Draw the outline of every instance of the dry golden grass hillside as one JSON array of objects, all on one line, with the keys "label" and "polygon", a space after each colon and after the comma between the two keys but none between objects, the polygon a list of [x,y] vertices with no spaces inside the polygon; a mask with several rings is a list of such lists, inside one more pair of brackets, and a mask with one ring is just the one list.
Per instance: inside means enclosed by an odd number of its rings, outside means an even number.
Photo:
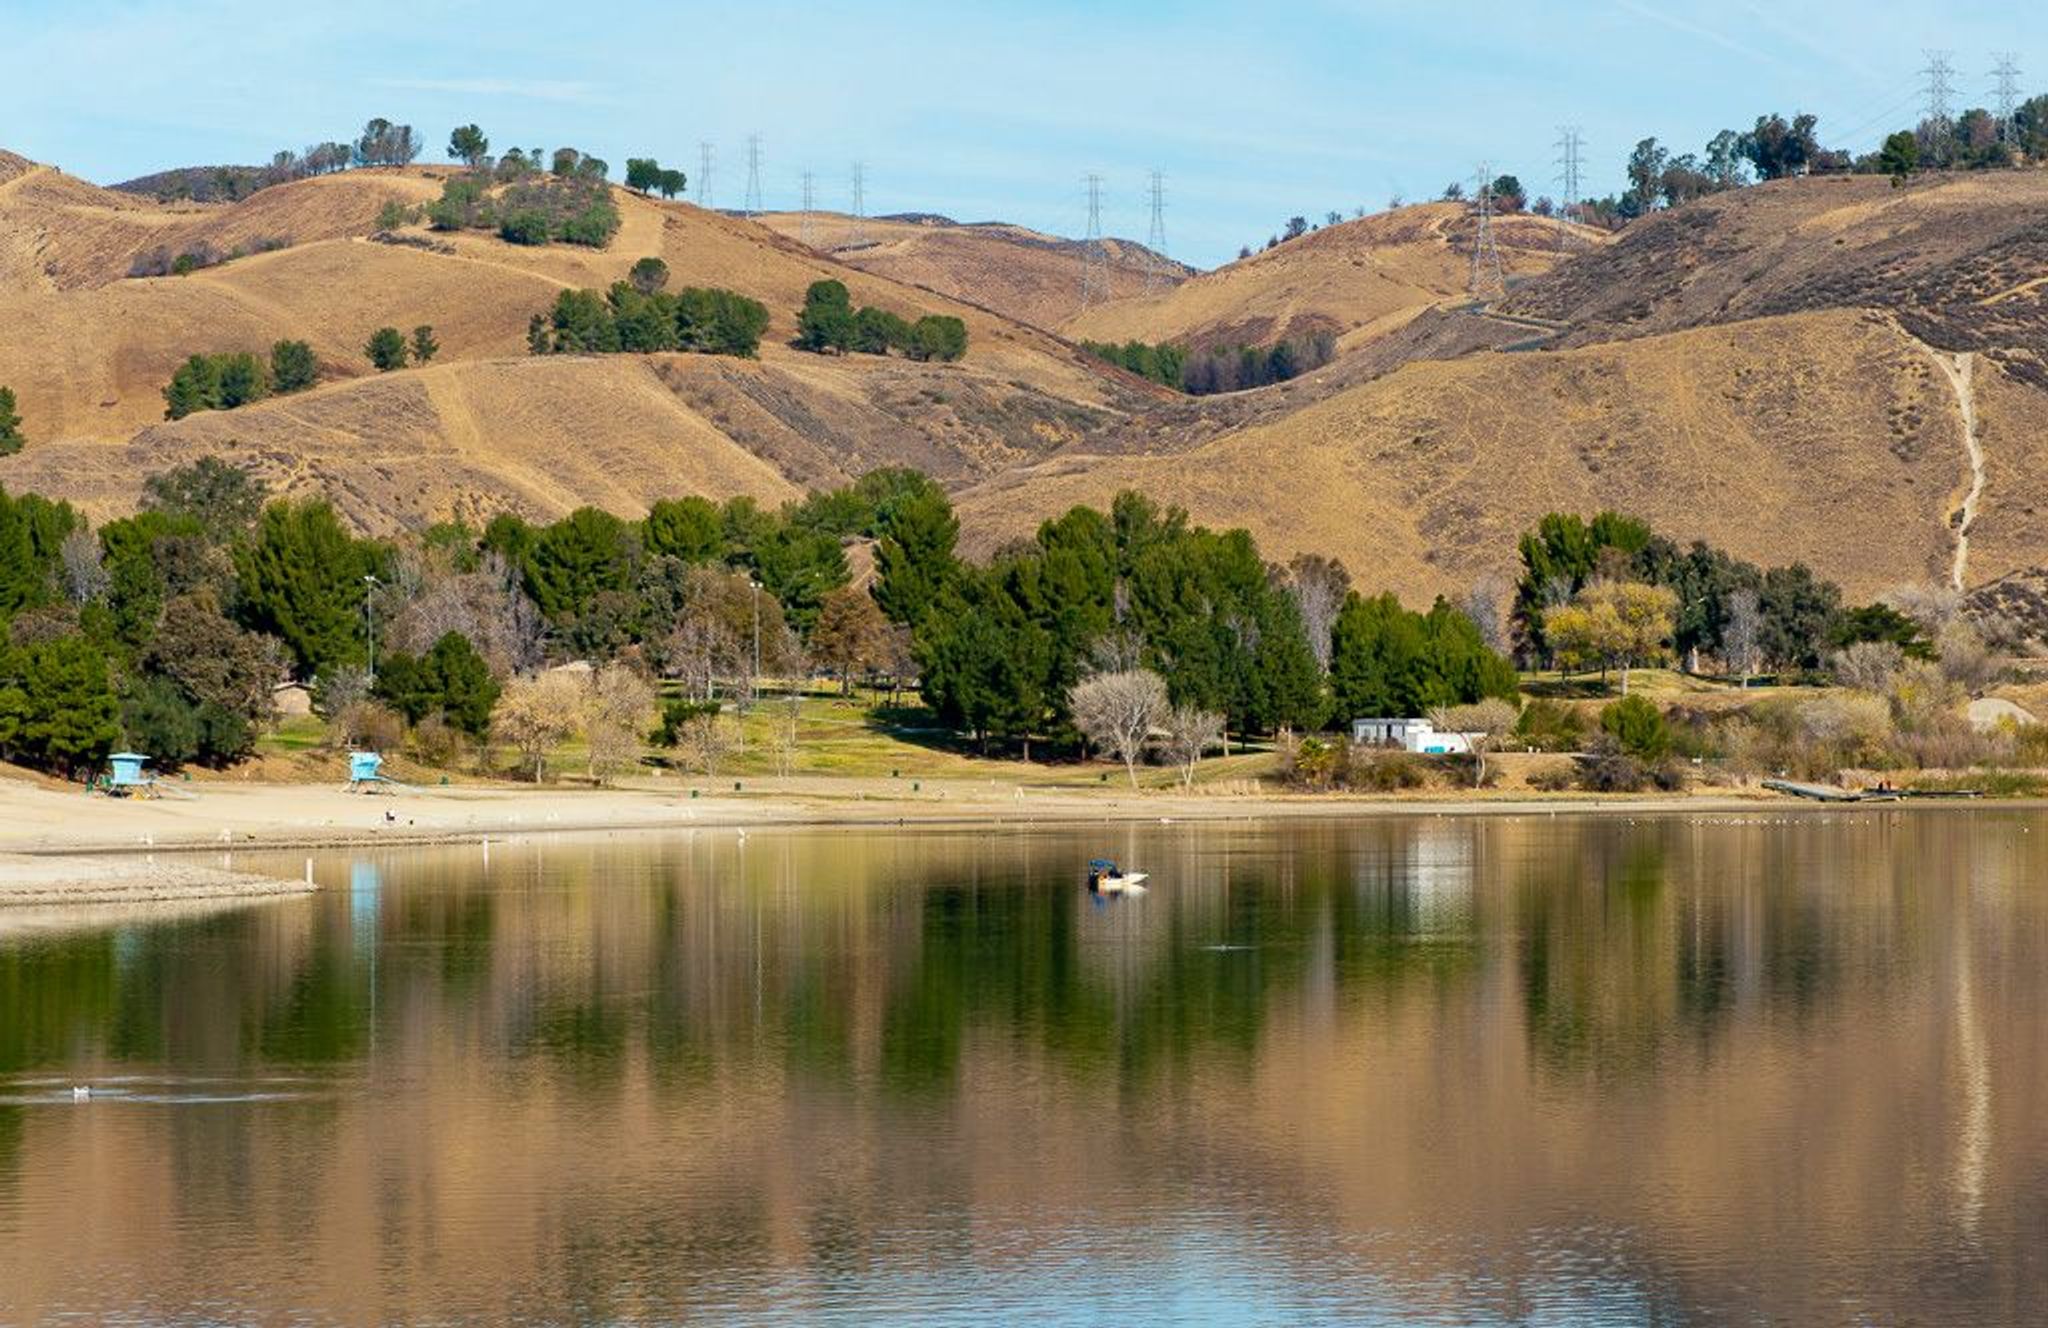
[{"label": "dry golden grass hillside", "polygon": [[[1319,332],[1335,334],[1349,347],[1393,328],[1435,303],[1462,296],[1469,281],[1472,219],[1463,204],[1438,203],[1415,205],[1327,227],[1184,282],[1168,291],[1125,297],[1076,314],[1060,326],[1075,339],[1177,343],[1190,346],[1262,344]],[[1525,214],[1497,219],[1496,238],[1507,274],[1522,277],[1547,271],[1557,260],[1557,222]],[[1602,242],[1596,233],[1574,227],[1589,246]]]},{"label": "dry golden grass hillside", "polygon": [[1632,224],[1610,245],[1514,292],[1504,309],[1571,323],[1571,342],[1584,344],[1814,309],[1872,307],[1894,310],[1908,330],[1935,345],[1954,350],[2014,347],[2048,348],[2048,230],[2040,221],[2048,202],[2048,170],[1929,175],[1898,189],[1879,176],[1832,176],[1780,181],[1715,195]]},{"label": "dry golden grass hillside", "polygon": [[1098,430],[1105,412],[964,366],[818,357],[770,346],[758,362],[696,355],[526,357],[459,361],[328,383],[311,391],[146,427],[123,443],[82,439],[38,444],[0,463],[0,485],[69,498],[98,520],[132,510],[146,476],[208,455],[251,468],[280,492],[326,495],[358,526],[377,533],[449,518],[485,519],[504,509],[547,520],[586,503],[635,514],[657,498],[696,493],[723,498],[745,493],[769,503],[845,483],[878,466],[910,465],[955,482],[1043,457]]},{"label": "dry golden grass hillside", "polygon": [[1952,393],[1925,353],[1882,315],[1839,313],[1784,318],[1564,352],[1478,355],[1452,361],[1424,361],[1181,453],[1102,456],[1079,449],[973,487],[962,498],[969,525],[984,546],[1030,531],[1037,521],[1076,503],[1102,503],[1127,486],[1186,507],[1202,522],[1249,527],[1270,558],[1316,550],[1341,556],[1361,584],[1415,596],[1459,591],[1483,572],[1510,570],[1517,537],[1546,511],[1630,510],[1678,539],[1706,538],[1765,564],[1802,559],[1858,595],[1945,576],[1953,541],[1946,520],[1967,484],[1968,468]]},{"label": "dry golden grass hillside", "polygon": [[[936,217],[863,219],[835,213],[812,213],[810,224],[814,246],[849,266],[910,285],[923,287],[1037,327],[1058,328],[1079,311],[1088,251],[1086,244],[1003,223],[960,224]],[[1193,270],[1133,243],[1113,238],[1102,241],[1103,275],[1110,299],[1137,296],[1153,286],[1167,288],[1193,275]],[[805,219],[798,213],[774,213],[761,216],[760,222],[791,238],[802,235]]]},{"label": "dry golden grass hillside", "polygon": [[[700,453],[713,433],[723,448],[766,459],[783,485],[834,482],[875,464],[916,464],[954,478],[1041,456],[1158,393],[1120,381],[1055,337],[934,293],[843,266],[749,221],[618,192],[622,231],[608,249],[514,247],[485,232],[435,236],[411,226],[396,245],[369,239],[383,202],[436,197],[445,169],[357,171],[272,187],[234,205],[165,204],[104,190],[14,157],[0,163],[0,324],[37,333],[0,340],[0,382],[16,389],[33,447],[0,466],[0,481],[117,507],[146,469],[235,443],[285,475],[336,483],[349,509],[371,527],[452,511],[456,490],[541,512],[614,497],[627,506],[704,481],[708,490],[755,491],[762,481],[735,462],[677,467],[678,448]],[[527,320],[566,287],[606,287],[648,254],[668,262],[672,285],[726,286],[764,301],[774,320],[759,365],[698,357],[579,362],[529,370],[497,362],[524,357]],[[968,322],[972,348],[961,365],[918,365],[873,357],[818,358],[785,350],[805,288],[823,275],[845,279],[857,299],[905,314],[952,313]],[[194,351],[264,350],[283,337],[310,341],[328,381],[314,393],[164,426],[161,390],[178,364]],[[448,409],[446,391],[427,401],[402,372],[386,382],[373,375],[361,347],[377,326],[434,326],[441,352],[423,382],[471,386],[490,410]],[[176,277],[127,278],[135,253],[162,243],[176,250],[202,239],[225,251],[261,235],[289,235],[290,245]],[[650,382],[662,390],[659,410],[635,396]],[[600,470],[583,469],[581,453],[609,458]],[[369,459],[391,473],[356,474]],[[542,425],[573,420],[581,433]]]}]

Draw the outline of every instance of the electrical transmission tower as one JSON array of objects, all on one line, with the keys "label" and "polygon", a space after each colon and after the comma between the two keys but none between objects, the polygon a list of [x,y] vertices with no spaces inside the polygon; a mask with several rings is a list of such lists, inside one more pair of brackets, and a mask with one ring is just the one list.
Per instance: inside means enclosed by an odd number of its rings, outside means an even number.
[{"label": "electrical transmission tower", "polygon": [[863,162],[855,161],[852,166],[852,210],[853,218],[851,243],[857,247],[867,244],[865,201],[865,168]]},{"label": "electrical transmission tower", "polygon": [[760,175],[761,155],[761,138],[758,133],[748,136],[748,177],[742,210],[749,216],[754,216],[763,211],[763,204]]},{"label": "electrical transmission tower", "polygon": [[2019,87],[2020,71],[2015,53],[2010,52],[1996,53],[1994,103],[1998,120],[1998,129],[2001,141],[2011,145],[2014,137],[2012,120],[2020,101]]},{"label": "electrical transmission tower", "polygon": [[1150,173],[1149,184],[1150,221],[1146,244],[1151,253],[1147,266],[1145,285],[1148,290],[1156,290],[1168,284],[1169,276],[1167,269],[1167,243],[1164,219],[1164,178],[1161,172],[1155,170]]},{"label": "electrical transmission tower", "polygon": [[1081,293],[1081,305],[1084,309],[1109,296],[1107,273],[1107,255],[1101,228],[1101,175],[1091,173],[1085,177],[1088,203],[1088,219],[1083,244],[1084,248]]},{"label": "electrical transmission tower", "polygon": [[1560,155],[1556,162],[1560,169],[1557,179],[1560,186],[1559,223],[1557,230],[1557,247],[1561,251],[1579,247],[1582,241],[1573,227],[1580,200],[1582,155],[1584,144],[1581,129],[1575,125],[1559,127],[1560,137],[1557,144]]},{"label": "electrical transmission tower", "polygon": [[1926,101],[1926,121],[1939,133],[1946,137],[1952,123],[1953,89],[1953,73],[1952,53],[1946,50],[1926,50],[1925,54],[1929,64],[1921,72],[1926,81],[1923,90]]},{"label": "electrical transmission tower", "polygon": [[697,184],[697,202],[700,207],[710,209],[715,206],[712,185],[712,179],[714,148],[710,141],[700,141],[700,167]]},{"label": "electrical transmission tower", "polygon": [[802,174],[802,198],[799,239],[802,244],[812,248],[816,248],[816,237],[814,219],[814,173],[806,169]]},{"label": "electrical transmission tower", "polygon": [[1488,164],[1480,164],[1474,200],[1475,229],[1468,291],[1476,301],[1490,301],[1502,298],[1506,295],[1506,284],[1501,259],[1493,232],[1493,178]]}]

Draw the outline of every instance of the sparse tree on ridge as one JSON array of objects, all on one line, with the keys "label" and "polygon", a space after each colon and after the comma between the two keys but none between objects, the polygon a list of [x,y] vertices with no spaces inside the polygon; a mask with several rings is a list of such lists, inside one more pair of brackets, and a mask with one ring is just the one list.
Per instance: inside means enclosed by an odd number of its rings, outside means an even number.
[{"label": "sparse tree on ridge", "polygon": [[803,350],[843,352],[851,348],[855,330],[854,313],[847,288],[841,281],[826,279],[812,283],[807,291],[804,305],[799,314],[797,343]]},{"label": "sparse tree on ridge", "polygon": [[395,328],[386,326],[377,330],[365,345],[365,355],[381,373],[404,368],[408,359],[409,349],[404,335]]},{"label": "sparse tree on ridge", "polygon": [[1890,135],[1885,139],[1878,155],[1878,164],[1881,170],[1890,176],[1895,187],[1903,184],[1919,166],[1920,152],[1917,137],[1910,131],[1901,130]]},{"label": "sparse tree on ridge", "polygon": [[478,125],[472,123],[452,130],[448,148],[448,155],[451,159],[461,161],[474,170],[488,162],[489,142]]},{"label": "sparse tree on ridge", "polygon": [[412,359],[417,364],[424,365],[431,361],[439,350],[439,343],[435,338],[432,325],[422,324],[413,330],[410,346]]},{"label": "sparse tree on ridge", "polygon": [[279,394],[286,394],[310,388],[317,381],[318,373],[317,361],[309,343],[302,340],[281,340],[273,344],[271,352],[270,374],[272,390]]}]

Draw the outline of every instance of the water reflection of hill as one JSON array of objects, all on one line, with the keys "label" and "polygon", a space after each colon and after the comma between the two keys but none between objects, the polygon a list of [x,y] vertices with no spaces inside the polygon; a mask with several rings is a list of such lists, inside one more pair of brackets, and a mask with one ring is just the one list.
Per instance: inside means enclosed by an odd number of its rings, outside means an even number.
[{"label": "water reflection of hill", "polygon": [[[1738,825],[1533,819],[1015,832],[790,832],[491,847],[373,856],[337,869],[321,896],[203,919],[0,948],[0,1075],[302,1076],[312,1088],[270,1107],[96,1115],[0,1105],[0,1288],[0,1311],[98,1310],[85,1271],[159,1266],[166,1245],[200,1244],[149,1284],[167,1307],[233,1250],[257,1315],[281,1315],[316,1290],[365,1315],[494,1314],[513,1303],[596,1317],[664,1315],[804,1285],[792,1315],[918,1278],[1007,1277],[1055,1256],[1144,1267],[1137,1233],[1164,1220],[1215,1260],[1350,1304],[1643,1319],[1795,1306],[1846,1278],[1880,1319],[1969,1305],[1987,1321],[2048,1291],[2040,1267],[2016,1256],[2048,1167],[2031,1132],[2048,1092],[2037,1020],[2048,992],[2048,913],[2036,891],[2048,845],[2023,818],[1993,814]],[[1144,901],[1093,901],[1078,885],[1078,864],[1104,850],[1155,873]]]}]

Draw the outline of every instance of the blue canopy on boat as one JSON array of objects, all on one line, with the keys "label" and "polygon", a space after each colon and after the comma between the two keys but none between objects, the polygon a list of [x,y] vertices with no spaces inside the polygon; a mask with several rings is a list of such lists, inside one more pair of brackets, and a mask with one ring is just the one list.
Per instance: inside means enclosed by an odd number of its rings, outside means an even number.
[{"label": "blue canopy on boat", "polygon": [[1113,860],[1099,859],[1092,859],[1089,864],[1092,869],[1112,871],[1117,870],[1117,865]]}]

